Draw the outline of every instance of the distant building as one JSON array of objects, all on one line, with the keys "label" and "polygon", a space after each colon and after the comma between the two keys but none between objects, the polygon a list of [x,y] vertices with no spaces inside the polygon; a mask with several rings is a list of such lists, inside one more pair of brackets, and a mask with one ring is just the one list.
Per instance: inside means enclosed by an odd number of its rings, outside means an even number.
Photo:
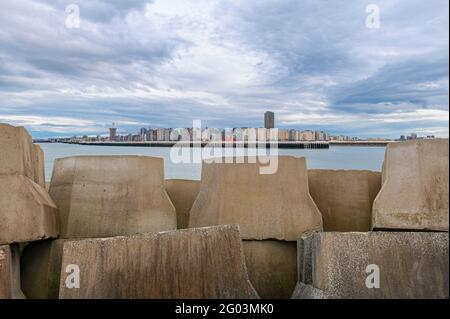
[{"label": "distant building", "polygon": [[315,139],[315,132],[310,130],[306,130],[301,132],[301,140],[304,141],[314,141]]},{"label": "distant building", "polygon": [[293,129],[289,130],[289,141],[297,141],[301,140],[301,132],[297,130]]},{"label": "distant building", "polygon": [[143,141],[147,141],[147,129],[145,128],[141,128],[139,133],[140,137],[140,140]]},{"label": "distant building", "polygon": [[327,138],[327,134],[325,132],[321,131],[316,131],[315,134],[315,140],[318,141],[325,141],[329,138]]},{"label": "distant building", "polygon": [[170,137],[171,129],[169,128],[160,128],[156,130],[157,140],[158,141],[170,141]]},{"label": "distant building", "polygon": [[117,137],[117,128],[113,127],[109,129],[109,140],[112,141],[116,141]]},{"label": "distant building", "polygon": [[285,130],[283,130],[279,129],[278,132],[278,140],[281,141],[288,141],[289,139],[289,131]]},{"label": "distant building", "polygon": [[271,129],[275,127],[275,117],[274,112],[268,111],[267,110],[264,114],[264,128],[269,129]]},{"label": "distant building", "polygon": [[157,139],[157,131],[153,129],[148,129],[146,132],[146,141],[156,141]]}]

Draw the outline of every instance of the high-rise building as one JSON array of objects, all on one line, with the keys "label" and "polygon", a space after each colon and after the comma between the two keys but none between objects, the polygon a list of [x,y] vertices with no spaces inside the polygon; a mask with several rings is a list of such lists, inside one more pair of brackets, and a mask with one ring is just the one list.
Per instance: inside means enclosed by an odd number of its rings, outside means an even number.
[{"label": "high-rise building", "polygon": [[264,127],[267,129],[271,129],[275,127],[275,117],[274,112],[268,111],[267,110],[264,114]]},{"label": "high-rise building", "polygon": [[289,131],[280,129],[278,131],[278,141],[288,141],[289,139]]},{"label": "high-rise building", "polygon": [[326,141],[327,139],[327,134],[325,132],[321,131],[315,131],[315,140],[318,141]]},{"label": "high-rise building", "polygon": [[159,128],[156,130],[157,134],[157,141],[170,141],[170,137],[171,129],[169,128]]},{"label": "high-rise building", "polygon": [[315,139],[315,132],[310,130],[306,130],[301,132],[301,140],[304,141],[314,141]]},{"label": "high-rise building", "polygon": [[117,137],[117,128],[113,127],[109,129],[109,140],[111,141],[115,141]]},{"label": "high-rise building", "polygon": [[140,137],[141,142],[142,141],[146,141],[147,139],[146,140],[147,129],[145,128],[141,128],[139,133]]}]

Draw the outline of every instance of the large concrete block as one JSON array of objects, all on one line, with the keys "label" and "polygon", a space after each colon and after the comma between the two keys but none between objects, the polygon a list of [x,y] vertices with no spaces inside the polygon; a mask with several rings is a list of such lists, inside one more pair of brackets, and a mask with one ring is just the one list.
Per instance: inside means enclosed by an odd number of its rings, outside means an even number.
[{"label": "large concrete block", "polygon": [[372,229],[436,230],[449,231],[449,139],[437,139],[435,140],[420,140],[397,143],[388,145],[383,166],[383,182],[382,187],[374,202],[372,217]]},{"label": "large concrete block", "polygon": [[[256,298],[257,295],[248,278],[238,226],[220,226],[164,232],[153,235],[140,235],[102,239],[90,239],[74,241],[68,241],[64,244],[61,271],[60,298],[176,298]],[[79,268],[80,288],[70,288],[66,281],[70,282],[66,269],[70,265],[75,265]]]},{"label": "large concrete block", "polygon": [[192,180],[183,180],[174,179],[170,180],[166,180],[165,183],[166,190],[170,198],[176,209],[177,217],[177,229],[183,229],[188,228],[189,224],[189,213],[192,206],[198,194],[200,186],[200,181]]},{"label": "large concrete block", "polygon": [[0,175],[23,175],[35,181],[35,171],[33,165],[33,146],[31,137],[24,127],[16,127],[6,124],[0,124]]},{"label": "large concrete block", "polygon": [[369,231],[371,224],[371,215],[373,202],[381,187],[381,173],[377,172],[362,170],[329,170],[315,169],[308,171],[308,176],[310,193],[322,214],[324,231],[340,231],[344,232],[353,231]]},{"label": "large concrete block", "polygon": [[18,245],[2,245],[0,248],[0,299],[23,299],[24,296],[20,288],[20,254]]},{"label": "large concrete block", "polygon": [[196,227],[225,224],[240,224],[242,239],[273,239],[295,241],[301,234],[309,231],[322,229],[322,217],[316,205],[309,194],[307,169],[305,159],[285,156],[279,156],[278,161],[278,170],[273,174],[260,174],[261,163],[245,163],[223,164],[215,163],[203,164],[201,185],[199,194],[190,212],[190,227]]},{"label": "large concrete block", "polygon": [[140,156],[81,156],[59,159],[55,161],[54,169],[49,192],[60,210],[61,238],[80,238],[105,237],[162,231],[176,229],[176,215],[175,208],[170,200],[164,187],[163,166],[163,159]]},{"label": "large concrete block", "polygon": [[[314,298],[374,298],[378,299],[413,298],[448,298],[449,276],[448,233],[438,232],[381,232],[351,233],[326,232],[313,234],[298,241],[299,266],[299,281],[306,285],[298,285],[293,297]],[[379,288],[368,288],[377,282],[377,274],[379,279]]]},{"label": "large concrete block", "polygon": [[9,243],[19,243],[57,237],[58,233],[57,214],[57,208],[47,192],[41,187],[30,179],[22,175],[0,175],[0,244]]},{"label": "large concrete block", "polygon": [[296,242],[290,242],[270,240],[256,241],[247,241],[246,239],[243,243],[245,258],[247,269],[251,283],[261,298],[277,299],[282,298],[290,298],[297,282],[297,247]]},{"label": "large concrete block", "polygon": [[57,299],[59,294],[59,289],[63,248],[64,243],[70,239],[59,239],[55,240],[48,240],[30,243],[23,249],[21,260],[21,287],[26,297],[32,299]]}]

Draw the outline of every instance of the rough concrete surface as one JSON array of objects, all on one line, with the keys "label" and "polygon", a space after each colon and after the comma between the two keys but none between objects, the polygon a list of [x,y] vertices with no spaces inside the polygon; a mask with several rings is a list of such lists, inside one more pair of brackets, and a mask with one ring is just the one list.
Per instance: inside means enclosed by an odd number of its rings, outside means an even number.
[{"label": "rough concrete surface", "polygon": [[0,248],[0,299],[23,299],[24,296],[20,288],[20,254],[18,245],[1,245]]},{"label": "rough concrete surface", "polygon": [[58,230],[56,220],[57,211],[56,207],[43,186],[44,182],[44,155],[40,147],[32,143],[31,137],[23,127],[16,127],[6,124],[0,124],[0,244],[20,243],[58,236]]},{"label": "rough concrete surface", "polygon": [[[376,232],[356,233],[320,232],[299,240],[299,259],[301,255],[308,261],[299,264],[300,280],[305,284],[321,290],[326,298],[374,298],[378,299],[415,298],[448,298],[449,276],[448,233],[440,232]],[[368,265],[377,265],[379,269],[379,288],[367,288],[366,283],[368,276],[374,274],[373,269],[367,269]],[[293,296],[306,298],[307,292],[299,288]],[[311,292],[311,298],[317,295],[315,290]]]},{"label": "rough concrete surface", "polygon": [[292,294],[297,281],[297,247],[296,242],[290,242],[270,240],[256,241],[243,240],[243,244],[246,264],[250,280],[260,297],[271,299],[290,298]]},{"label": "rough concrete surface", "polygon": [[295,241],[301,234],[309,231],[322,229],[322,217],[316,205],[309,194],[308,177],[305,158],[298,158],[281,155],[278,159],[278,169],[275,174],[260,174],[259,168],[265,165],[248,163],[221,164],[217,163],[203,164],[200,191],[190,213],[189,227],[196,227],[225,224],[240,224],[242,239],[273,239]]},{"label": "rough concrete surface", "polygon": [[[219,226],[213,227],[164,232],[152,235],[143,235],[102,239],[90,239],[65,242],[63,250],[60,289],[60,298],[181,298],[256,298],[257,294],[250,283],[246,270],[238,226]],[[68,276],[65,272],[66,267],[71,264],[78,265],[80,272],[80,289],[69,288],[66,283]]]},{"label": "rough concrete surface", "polygon": [[30,243],[23,250],[21,260],[21,282],[22,290],[27,298],[34,299],[57,299],[59,294],[59,287],[60,281],[63,246],[68,239],[58,239],[56,240],[48,240]]},{"label": "rough concrete surface", "polygon": [[141,156],[80,156],[58,159],[55,162],[49,193],[57,205],[60,212],[61,238],[82,238],[105,237],[155,232],[176,229],[176,215],[175,208],[170,200],[164,187],[163,164],[163,159]]},{"label": "rough concrete surface", "polygon": [[6,124],[0,124],[0,175],[23,175],[35,181],[35,171],[33,167],[33,146],[31,137],[24,127],[16,127]]},{"label": "rough concrete surface", "polygon": [[58,233],[57,216],[57,208],[47,192],[40,186],[28,178],[22,175],[0,175],[0,244],[9,243],[19,243],[57,237]]},{"label": "rough concrete surface", "polygon": [[383,168],[383,182],[382,187],[374,202],[372,217],[372,229],[434,230],[443,231],[449,231],[449,139],[436,139],[434,140],[418,140],[391,144],[387,146]]},{"label": "rough concrete surface", "polygon": [[165,184],[166,190],[170,198],[176,209],[177,217],[177,229],[183,229],[188,228],[189,224],[189,213],[192,206],[198,194],[200,186],[200,181],[192,180],[188,180],[173,179],[169,180],[165,180]]},{"label": "rough concrete surface", "polygon": [[371,222],[372,204],[381,187],[381,173],[364,170],[335,170],[315,169],[308,171],[308,176],[310,193],[322,214],[324,231],[339,231],[343,232],[354,231],[370,231]]}]

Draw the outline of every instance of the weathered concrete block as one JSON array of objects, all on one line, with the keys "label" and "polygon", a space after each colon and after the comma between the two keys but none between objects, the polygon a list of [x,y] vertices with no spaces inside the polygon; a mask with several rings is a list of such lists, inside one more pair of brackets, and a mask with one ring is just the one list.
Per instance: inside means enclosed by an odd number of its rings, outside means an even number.
[{"label": "weathered concrete block", "polygon": [[163,159],[140,156],[81,156],[59,159],[55,163],[49,192],[60,210],[61,238],[80,238],[105,237],[162,231],[176,229],[176,215],[175,208],[170,200],[164,187],[163,166]]},{"label": "weathered concrete block", "polygon": [[57,214],[57,208],[47,192],[41,187],[30,179],[22,175],[0,175],[0,244],[19,243],[57,237],[58,233]]},{"label": "weathered concrete block", "polygon": [[177,217],[177,229],[183,229],[188,228],[189,224],[189,213],[192,206],[198,194],[200,186],[200,181],[192,180],[185,180],[174,179],[170,180],[166,180],[165,183],[166,190],[170,198],[176,209]]},{"label": "weathered concrete block", "polygon": [[296,242],[290,242],[270,240],[256,241],[250,241],[244,240],[243,243],[245,258],[247,269],[251,283],[261,298],[277,299],[282,298],[290,298],[292,294],[297,281],[297,247]]},{"label": "weathered concrete block", "polygon": [[46,189],[45,176],[45,164],[44,153],[40,146],[36,144],[33,144],[33,163],[34,177],[34,181],[38,184],[43,188]]},{"label": "weathered concrete block", "polygon": [[203,163],[201,186],[199,194],[191,209],[189,225],[193,227],[226,224],[240,224],[242,239],[273,239],[295,241],[301,234],[309,231],[322,229],[322,217],[316,205],[309,194],[308,179],[305,158],[300,158],[280,156],[278,160],[278,170],[273,174],[260,174],[261,163],[225,164],[214,163],[210,164]]},{"label": "weathered concrete block", "polygon": [[369,231],[371,226],[371,215],[373,202],[381,187],[381,173],[364,170],[331,170],[316,169],[308,171],[308,176],[310,193],[322,214],[324,231],[339,231],[343,232],[354,231]]},{"label": "weathered concrete block", "polygon": [[24,296],[20,288],[20,254],[18,245],[2,245],[0,248],[0,299],[23,299]]},{"label": "weathered concrete block", "polygon": [[383,166],[383,180],[382,187],[374,202],[372,217],[372,229],[438,230],[449,231],[449,139],[437,139],[435,140],[420,140],[397,143],[388,145]]},{"label": "weathered concrete block", "polygon": [[31,137],[23,127],[16,127],[5,124],[0,124],[0,244],[5,244],[25,242],[58,236],[58,231],[56,221],[57,208],[43,187],[44,183],[44,154],[38,145],[33,145]]},{"label": "weathered concrete block", "polygon": [[6,124],[0,124],[0,175],[23,175],[35,181],[35,173],[33,165],[33,146],[31,137],[24,127],[16,127]]},{"label": "weathered concrete block", "polygon": [[[102,239],[95,239],[68,241],[64,244],[60,288],[60,298],[189,298],[256,298],[257,294],[248,279],[238,226],[220,226],[164,232],[152,235],[140,235]],[[68,278],[65,270],[68,265],[78,265],[80,272],[80,289],[70,289],[66,283]]]},{"label": "weathered concrete block", "polygon": [[[306,290],[298,288],[292,297],[304,297],[309,294],[311,298],[321,294],[326,298],[374,298],[378,299],[413,298],[448,298],[449,275],[448,242],[448,233],[438,232],[376,232],[356,233],[320,232],[299,240],[298,247],[298,254],[304,261],[299,263],[300,281],[317,289],[320,293],[312,289]],[[369,288],[365,283],[376,284],[375,277],[379,273],[379,288]],[[379,268],[379,272],[373,269],[373,265]]]},{"label": "weathered concrete block", "polygon": [[34,299],[57,299],[59,294],[59,289],[61,270],[62,256],[64,243],[71,239],[59,239],[55,240],[48,240],[30,243],[23,249],[21,260],[21,284],[22,290],[27,298]]}]

